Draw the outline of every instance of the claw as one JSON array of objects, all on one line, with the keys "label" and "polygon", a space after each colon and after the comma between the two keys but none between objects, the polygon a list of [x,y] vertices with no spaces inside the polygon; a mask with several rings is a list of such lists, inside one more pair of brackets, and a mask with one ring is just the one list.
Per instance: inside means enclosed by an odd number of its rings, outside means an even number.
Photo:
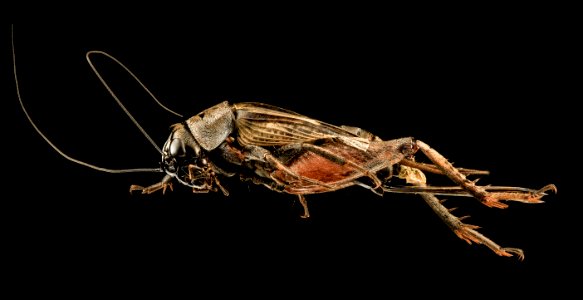
[{"label": "claw", "polygon": [[544,192],[550,191],[554,192],[556,195],[558,191],[556,186],[553,184],[549,184],[545,186],[537,191],[535,194],[539,195],[546,195],[546,193]]},{"label": "claw", "polygon": [[545,202],[540,199],[546,195],[547,195],[546,191],[551,191],[555,193],[555,195],[558,191],[555,185],[554,184],[550,184],[545,186],[537,191],[531,194],[532,195],[528,197],[522,202],[529,203],[541,203]]},{"label": "claw", "polygon": [[504,208],[509,206],[500,202],[501,201],[514,201],[533,204],[545,202],[541,198],[547,195],[547,191],[557,192],[556,185],[550,184],[545,186],[537,191],[533,192],[495,192],[487,194],[482,200],[485,205],[489,207]]},{"label": "claw", "polygon": [[519,260],[522,261],[524,260],[524,251],[518,248],[502,248],[496,251],[495,252],[495,253],[501,256],[512,257],[510,256],[516,255]]},{"label": "claw", "polygon": [[480,228],[479,226],[463,224],[461,228],[454,230],[454,233],[461,239],[471,244],[473,242],[477,244],[484,244],[492,250],[499,256],[511,257],[516,255],[519,260],[524,260],[524,253],[520,248],[501,247],[491,240],[481,234],[475,230]]}]

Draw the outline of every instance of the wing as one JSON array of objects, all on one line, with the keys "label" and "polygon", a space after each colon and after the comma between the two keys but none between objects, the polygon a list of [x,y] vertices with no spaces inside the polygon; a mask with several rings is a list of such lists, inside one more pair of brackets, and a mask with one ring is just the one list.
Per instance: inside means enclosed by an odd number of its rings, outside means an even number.
[{"label": "wing", "polygon": [[294,143],[309,142],[317,140],[335,138],[340,140],[346,144],[365,151],[368,149],[369,139],[359,137],[352,133],[340,127],[322,122],[281,108],[261,103],[238,103],[233,105],[235,109],[236,121],[239,143],[243,145],[272,146],[280,146]]}]

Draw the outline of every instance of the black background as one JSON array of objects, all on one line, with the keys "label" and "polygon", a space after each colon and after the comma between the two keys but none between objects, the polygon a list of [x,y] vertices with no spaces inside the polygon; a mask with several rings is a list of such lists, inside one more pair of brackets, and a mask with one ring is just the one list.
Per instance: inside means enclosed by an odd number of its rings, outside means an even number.
[{"label": "black background", "polygon": [[[535,206],[512,202],[507,210],[490,209],[469,198],[449,199],[447,207],[458,206],[457,215],[471,214],[468,223],[482,226],[481,232],[501,245],[523,248],[526,260],[499,257],[482,245],[468,245],[457,238],[417,196],[387,194],[381,198],[359,187],[308,197],[312,219],[300,220],[301,209],[294,197],[233,180],[224,180],[232,195],[190,193],[189,189],[175,184],[174,192],[144,196],[127,192],[131,184],[150,185],[162,177],[158,174],[106,174],[64,160],[35,133],[19,107],[11,79],[3,82],[10,94],[3,101],[7,106],[5,173],[10,178],[4,185],[5,243],[15,267],[12,278],[44,282],[52,278],[95,288],[102,282],[127,286],[131,281],[148,282],[163,279],[200,285],[207,282],[229,285],[250,280],[249,290],[277,282],[289,290],[299,291],[328,282],[326,289],[388,293],[402,283],[443,283],[445,287],[464,286],[477,290],[487,285],[496,294],[498,287],[511,287],[521,290],[559,289],[571,279],[565,272],[578,269],[576,202],[582,199],[568,195],[569,164],[576,159],[569,135],[577,119],[571,118],[567,104],[575,100],[566,90],[571,83],[566,75],[568,43],[559,26],[541,20],[537,23],[524,22],[463,26],[459,24],[415,26],[414,22],[397,24],[371,21],[303,27],[293,24],[278,28],[258,21],[252,26],[211,24],[108,26],[15,26],[15,37],[18,73],[23,100],[36,123],[61,150],[78,159],[107,168],[157,167],[160,156],[111,99],[87,65],[84,55],[87,50],[106,50],[133,70],[162,102],[187,117],[226,99],[232,102],[257,101],[280,106],[332,124],[345,124],[365,128],[385,139],[413,136],[434,147],[458,166],[491,170],[481,183],[536,188],[555,182],[560,194],[545,197],[546,203]],[[135,82],[109,60],[96,57],[95,62],[129,109],[160,147],[166,140],[170,125],[181,120],[158,108]],[[429,175],[429,183],[443,184],[449,181]],[[10,58],[9,45],[3,51],[3,57]]]}]

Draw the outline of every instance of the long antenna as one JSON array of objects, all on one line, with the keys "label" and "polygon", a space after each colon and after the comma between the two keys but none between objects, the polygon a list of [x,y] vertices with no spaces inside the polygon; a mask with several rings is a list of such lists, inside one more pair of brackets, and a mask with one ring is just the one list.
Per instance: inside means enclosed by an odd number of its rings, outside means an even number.
[{"label": "long antenna", "polygon": [[115,62],[120,66],[134,78],[140,85],[152,98],[158,105],[167,111],[173,114],[182,118],[183,116],[177,113],[163,105],[154,95],[139,79],[134,73],[121,62],[114,57],[107,53],[102,51],[93,50],[86,53],[86,59],[91,68],[100,81],[118,104],[134,124],[152,145],[156,148],[159,153],[161,153],[161,151],[157,144],[153,140],[141,126],[133,116],[126,108],[121,101],[103,78],[99,72],[95,67],[90,57],[93,54],[100,54],[105,56]]},{"label": "long antenna", "polygon": [[[73,162],[99,171],[111,173],[121,173],[144,172],[163,172],[162,168],[147,168],[125,169],[112,169],[100,167],[75,159],[66,154],[53,144],[37,126],[33,121],[25,107],[23,103],[19,87],[16,65],[16,60],[14,39],[14,35],[13,24],[11,27],[11,42],[12,48],[13,70],[16,87],[17,96],[21,107],[27,118],[29,122],[40,136],[58,153],[66,159]],[[115,98],[122,107],[125,111],[125,108],[117,98]],[[158,150],[160,149],[156,147]]]},{"label": "long antenna", "polygon": [[[121,62],[114,57],[109,54],[105,52],[96,50],[86,52],[86,58],[90,66],[97,76],[106,87],[109,92],[109,88],[99,73],[94,66],[90,59],[90,55],[95,54],[100,54],[105,56],[117,63],[119,65],[135,79],[138,83],[152,98],[160,107],[169,112],[181,118],[185,117],[184,116],[170,109],[161,103],[157,98],[135,74],[127,67]],[[124,106],[118,102],[122,107]]]}]

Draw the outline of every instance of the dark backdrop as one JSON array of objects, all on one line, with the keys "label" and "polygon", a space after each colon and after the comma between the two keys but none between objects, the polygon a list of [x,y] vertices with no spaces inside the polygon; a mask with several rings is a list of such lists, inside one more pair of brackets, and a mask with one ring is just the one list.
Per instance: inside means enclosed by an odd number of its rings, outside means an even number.
[{"label": "dark backdrop", "polygon": [[[188,117],[221,101],[257,101],[280,106],[332,124],[345,124],[365,128],[385,139],[413,136],[433,146],[458,166],[491,170],[481,183],[536,188],[555,182],[560,194],[547,196],[543,205],[512,203],[507,210],[490,209],[469,198],[449,199],[448,207],[458,206],[457,215],[471,214],[468,223],[482,226],[481,232],[501,245],[523,248],[526,260],[498,257],[484,246],[468,245],[457,238],[417,196],[387,194],[381,198],[359,187],[308,197],[312,219],[300,220],[301,208],[292,196],[233,180],[223,180],[232,195],[194,194],[179,184],[168,194],[129,195],[130,184],[148,185],[160,179],[158,174],[105,174],[65,161],[34,132],[18,106],[11,79],[4,82],[10,93],[3,101],[8,106],[5,145],[6,177],[3,199],[7,245],[16,265],[13,278],[48,280],[59,270],[65,279],[90,284],[103,276],[111,283],[135,279],[181,278],[190,284],[206,281],[227,285],[251,279],[251,289],[276,282],[294,291],[328,282],[328,289],[387,292],[402,282],[437,282],[453,287],[461,282],[477,289],[497,283],[532,291],[552,287],[570,278],[564,273],[578,262],[575,203],[581,199],[567,195],[569,188],[564,182],[570,172],[571,140],[563,136],[574,126],[566,105],[574,99],[565,91],[570,81],[563,73],[565,41],[552,27],[517,24],[469,26],[392,26],[372,24],[325,25],[307,29],[291,24],[281,29],[265,25],[220,27],[215,24],[184,26],[15,26],[15,37],[18,72],[22,96],[34,120],[59,148],[77,159],[108,168],[157,167],[160,156],[111,99],[84,61],[86,50],[106,50],[131,68],[163,103]],[[132,79],[108,60],[96,57],[96,64],[130,110],[160,147],[166,140],[170,125],[181,120],[158,108]],[[429,182],[442,184],[448,181],[430,175]]]}]

